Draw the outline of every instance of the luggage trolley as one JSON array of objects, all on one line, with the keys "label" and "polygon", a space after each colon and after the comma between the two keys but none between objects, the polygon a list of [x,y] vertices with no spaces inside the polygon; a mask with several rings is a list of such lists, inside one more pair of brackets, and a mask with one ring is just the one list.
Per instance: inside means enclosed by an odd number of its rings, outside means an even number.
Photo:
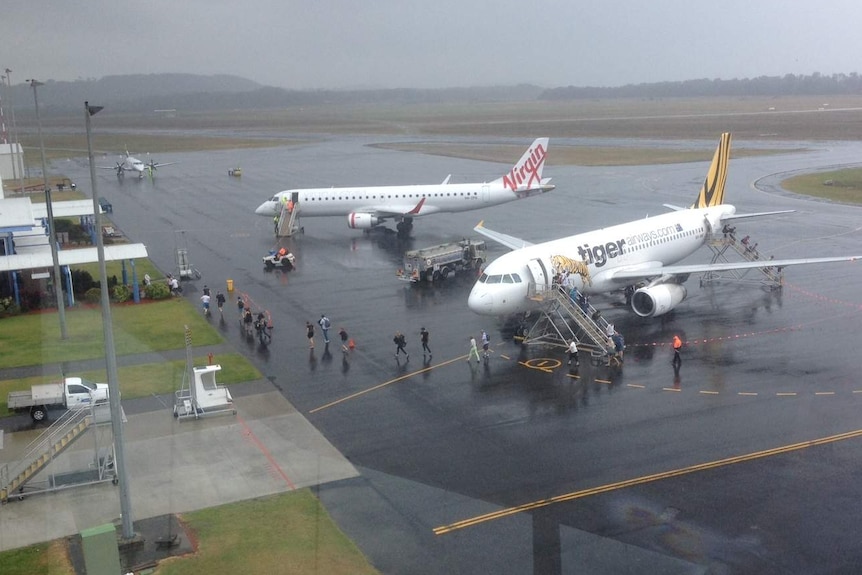
[{"label": "luggage trolley", "polygon": [[188,243],[185,234],[185,230],[175,230],[176,252],[176,257],[177,275],[180,280],[191,279],[200,279],[201,275],[199,271],[190,264],[188,252]]}]

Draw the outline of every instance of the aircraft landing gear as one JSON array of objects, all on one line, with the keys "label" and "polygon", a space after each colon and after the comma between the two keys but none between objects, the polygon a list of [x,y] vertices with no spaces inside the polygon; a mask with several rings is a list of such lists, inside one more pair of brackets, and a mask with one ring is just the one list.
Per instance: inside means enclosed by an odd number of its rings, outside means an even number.
[{"label": "aircraft landing gear", "polygon": [[412,218],[404,218],[402,221],[398,222],[396,226],[397,232],[399,237],[404,238],[408,237],[413,227]]}]

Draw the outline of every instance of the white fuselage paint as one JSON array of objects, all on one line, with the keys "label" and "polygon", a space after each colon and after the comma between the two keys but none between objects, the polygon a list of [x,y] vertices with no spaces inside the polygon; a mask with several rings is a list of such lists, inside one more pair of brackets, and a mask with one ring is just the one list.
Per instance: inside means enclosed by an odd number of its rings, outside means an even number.
[{"label": "white fuselage paint", "polygon": [[468,305],[471,310],[482,315],[505,315],[535,310],[541,305],[528,296],[537,289],[536,266],[546,269],[548,275],[553,276],[552,256],[560,256],[587,263],[591,282],[583,282],[578,274],[570,274],[577,288],[585,294],[603,293],[615,290],[635,282],[628,280],[613,279],[613,273],[621,269],[635,270],[639,267],[648,268],[676,263],[697,251],[703,244],[707,235],[723,216],[735,213],[735,208],[729,204],[709,208],[681,210],[529,246],[504,254],[489,264],[469,294]]},{"label": "white fuselage paint", "polygon": [[[411,217],[419,217],[435,213],[458,212],[496,205],[553,189],[552,185],[546,184],[538,189],[522,192],[513,192],[498,181],[480,184],[450,184],[318,189],[299,189],[280,192],[254,210],[257,215],[275,216],[280,213],[283,199],[297,198],[302,217],[327,216],[342,216],[354,213],[374,212],[382,209],[394,213],[401,213]],[[416,213],[410,213],[424,197],[425,201]]]}]

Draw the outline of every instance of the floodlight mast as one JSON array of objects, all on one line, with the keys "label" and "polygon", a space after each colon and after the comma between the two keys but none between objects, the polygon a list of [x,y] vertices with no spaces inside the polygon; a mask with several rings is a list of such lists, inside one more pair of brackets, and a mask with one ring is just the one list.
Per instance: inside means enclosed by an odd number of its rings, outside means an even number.
[{"label": "floodlight mast", "polygon": [[118,482],[122,525],[122,538],[127,541],[135,537],[133,524],[129,483],[127,479],[124,451],[124,430],[121,407],[116,356],[112,325],[109,288],[108,284],[104,246],[101,230],[101,211],[97,199],[95,168],[91,140],[91,116],[99,112],[103,107],[90,105],[85,100],[86,133],[92,192],[92,198],[96,231],[96,240],[100,273],[101,301],[101,311],[103,327],[111,420],[115,454],[115,471]]},{"label": "floodlight mast", "polygon": [[63,299],[63,280],[60,274],[60,268],[58,259],[57,240],[51,197],[51,192],[48,180],[44,146],[38,100],[37,87],[44,84],[32,78],[27,80],[33,90],[36,116],[41,158],[41,162],[46,203],[49,232],[49,239],[52,257],[54,276],[54,289],[58,311],[61,339],[68,339],[65,316],[65,309]]}]

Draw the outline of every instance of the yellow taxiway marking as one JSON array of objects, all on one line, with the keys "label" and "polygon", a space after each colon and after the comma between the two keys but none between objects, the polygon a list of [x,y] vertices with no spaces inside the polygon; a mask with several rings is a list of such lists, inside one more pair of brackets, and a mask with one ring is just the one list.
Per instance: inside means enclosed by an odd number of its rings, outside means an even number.
[{"label": "yellow taxiway marking", "polygon": [[681,388],[673,388],[663,387],[662,389],[663,391],[676,392],[681,392]]},{"label": "yellow taxiway marking", "polygon": [[635,388],[644,389],[645,387],[644,385],[638,384],[627,384],[626,383],[627,387],[631,387]]},{"label": "yellow taxiway marking", "polygon": [[835,395],[835,392],[815,392],[814,396],[827,395]]},{"label": "yellow taxiway marking", "polygon": [[719,393],[720,392],[708,390],[702,390],[698,392],[701,394],[718,395]]},{"label": "yellow taxiway marking", "polygon": [[412,372],[403,375],[388,381],[382,383],[367,389],[347,396],[316,408],[309,411],[309,413],[314,413],[326,409],[355,398],[398,382],[426,372],[452,363],[467,358],[467,354],[461,356]]},{"label": "yellow taxiway marking", "polygon": [[597,383],[612,384],[612,381],[608,380],[600,379],[597,378],[593,380]]},{"label": "yellow taxiway marking", "polygon": [[580,377],[579,375],[568,373],[570,374],[566,374],[567,376],[567,377],[575,379],[580,379]]},{"label": "yellow taxiway marking", "polygon": [[756,396],[759,394],[756,392],[738,392],[738,395],[743,396]]},{"label": "yellow taxiway marking", "polygon": [[679,476],[773,456],[845,440],[862,437],[862,429],[845,433],[728,458],[635,478],[569,493],[508,508],[470,518],[447,525],[434,528],[433,532],[438,536],[490,521],[510,516],[515,514],[586,497]]},{"label": "yellow taxiway marking", "polygon": [[548,358],[536,358],[525,361],[527,362],[519,362],[522,366],[532,369],[536,369],[550,373],[556,368],[561,366],[562,362],[559,360]]},{"label": "yellow taxiway marking", "polygon": [[504,354],[500,354],[500,357],[507,360],[511,359],[510,357]]},{"label": "yellow taxiway marking", "polygon": [[777,392],[776,395],[779,396],[796,396],[797,394],[797,392]]}]

